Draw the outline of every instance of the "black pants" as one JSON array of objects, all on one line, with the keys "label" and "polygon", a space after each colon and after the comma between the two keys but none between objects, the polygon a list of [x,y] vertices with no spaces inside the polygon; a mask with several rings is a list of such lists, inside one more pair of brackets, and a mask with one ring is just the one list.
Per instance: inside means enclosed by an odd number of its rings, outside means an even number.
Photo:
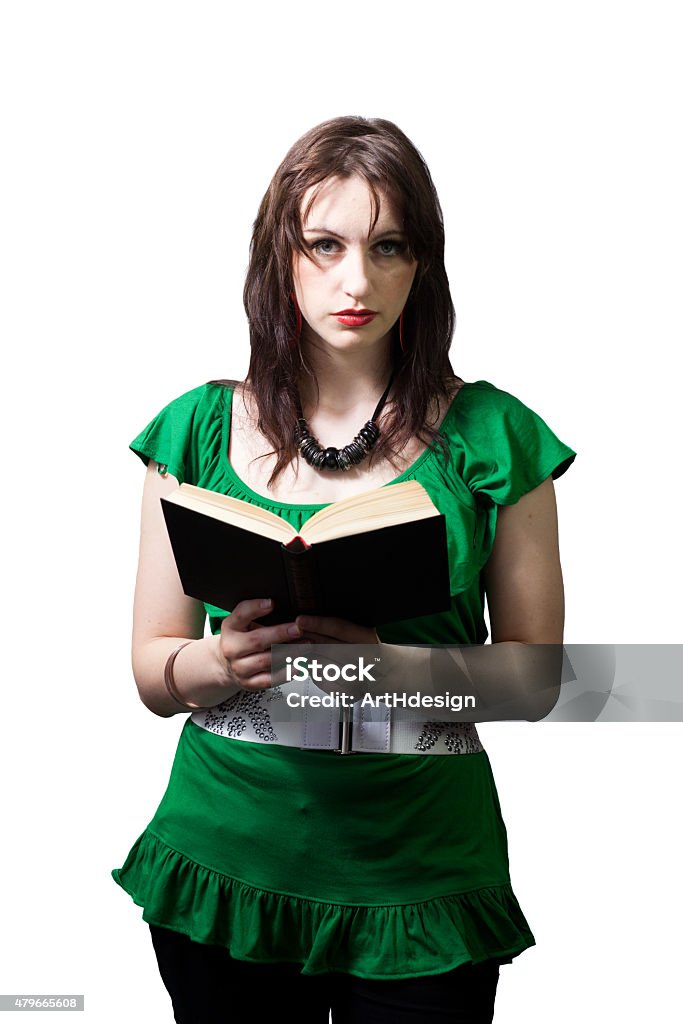
[{"label": "black pants", "polygon": [[488,1024],[492,1021],[499,968],[498,960],[489,960],[476,965],[466,964],[444,974],[394,981],[364,980],[348,974],[334,973],[310,977],[301,975],[301,964],[254,964],[232,959],[223,947],[193,942],[186,935],[150,924],[150,931],[162,979],[172,999],[175,1021],[179,1024],[272,1024],[291,1019],[300,1024],[328,1024],[330,1009],[334,1024]]}]

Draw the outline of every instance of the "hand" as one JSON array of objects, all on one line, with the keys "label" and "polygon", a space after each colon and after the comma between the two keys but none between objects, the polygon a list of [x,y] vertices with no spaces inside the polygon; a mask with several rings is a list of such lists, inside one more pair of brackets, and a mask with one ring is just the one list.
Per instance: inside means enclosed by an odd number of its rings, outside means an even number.
[{"label": "hand", "polygon": [[[313,645],[327,645],[350,644],[381,645],[376,629],[356,624],[340,618],[305,615],[299,615],[296,620],[303,633],[301,642]],[[361,698],[368,691],[368,683],[364,681],[355,682],[336,678],[332,682],[316,677],[315,684],[318,689],[326,693],[344,693],[354,701]],[[312,657],[321,664],[342,666],[345,656],[340,652],[334,653],[328,652],[326,657],[313,653]]]},{"label": "hand", "polygon": [[249,690],[265,689],[272,686],[270,645],[296,642],[302,638],[302,630],[293,622],[267,627],[258,625],[256,620],[272,611],[272,601],[265,599],[254,599],[240,602],[229,616],[223,620],[219,640],[219,653],[224,664],[227,680],[242,689]]},{"label": "hand", "polygon": [[302,629],[302,641],[321,644],[349,643],[356,644],[381,644],[376,629],[355,624],[340,618],[299,615],[296,620],[296,624]]}]

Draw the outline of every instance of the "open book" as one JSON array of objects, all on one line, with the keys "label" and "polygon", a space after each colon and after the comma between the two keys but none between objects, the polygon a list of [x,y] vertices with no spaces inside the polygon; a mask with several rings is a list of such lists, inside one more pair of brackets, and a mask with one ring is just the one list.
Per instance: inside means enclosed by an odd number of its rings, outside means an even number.
[{"label": "open book", "polygon": [[187,595],[228,611],[245,598],[273,598],[273,611],[258,621],[265,624],[289,621],[304,613],[341,617],[360,624],[375,625],[445,611],[450,607],[449,567],[444,516],[435,507],[422,485],[412,480],[371,490],[331,504],[312,515],[299,531],[272,512],[261,507],[185,483],[160,500],[182,585]]}]

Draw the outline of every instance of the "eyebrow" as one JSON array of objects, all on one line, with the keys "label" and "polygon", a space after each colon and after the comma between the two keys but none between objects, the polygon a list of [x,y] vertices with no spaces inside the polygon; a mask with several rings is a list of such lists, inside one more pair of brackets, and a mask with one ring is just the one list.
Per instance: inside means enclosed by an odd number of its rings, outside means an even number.
[{"label": "eyebrow", "polygon": [[[323,226],[318,227],[311,227],[303,229],[305,234],[314,233],[332,236],[343,241],[348,241],[348,239],[332,230]],[[390,228],[370,237],[377,238],[385,237],[389,235],[396,236],[405,237],[405,233],[401,230],[397,228]]]}]

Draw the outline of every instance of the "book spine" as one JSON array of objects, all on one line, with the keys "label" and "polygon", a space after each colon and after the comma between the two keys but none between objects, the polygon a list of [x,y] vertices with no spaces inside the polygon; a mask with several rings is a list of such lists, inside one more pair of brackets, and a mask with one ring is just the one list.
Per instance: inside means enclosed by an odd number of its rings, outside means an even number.
[{"label": "book spine", "polygon": [[313,548],[291,543],[281,546],[284,568],[292,606],[296,615],[301,614],[315,614],[320,605],[318,588],[316,582],[315,563]]}]

